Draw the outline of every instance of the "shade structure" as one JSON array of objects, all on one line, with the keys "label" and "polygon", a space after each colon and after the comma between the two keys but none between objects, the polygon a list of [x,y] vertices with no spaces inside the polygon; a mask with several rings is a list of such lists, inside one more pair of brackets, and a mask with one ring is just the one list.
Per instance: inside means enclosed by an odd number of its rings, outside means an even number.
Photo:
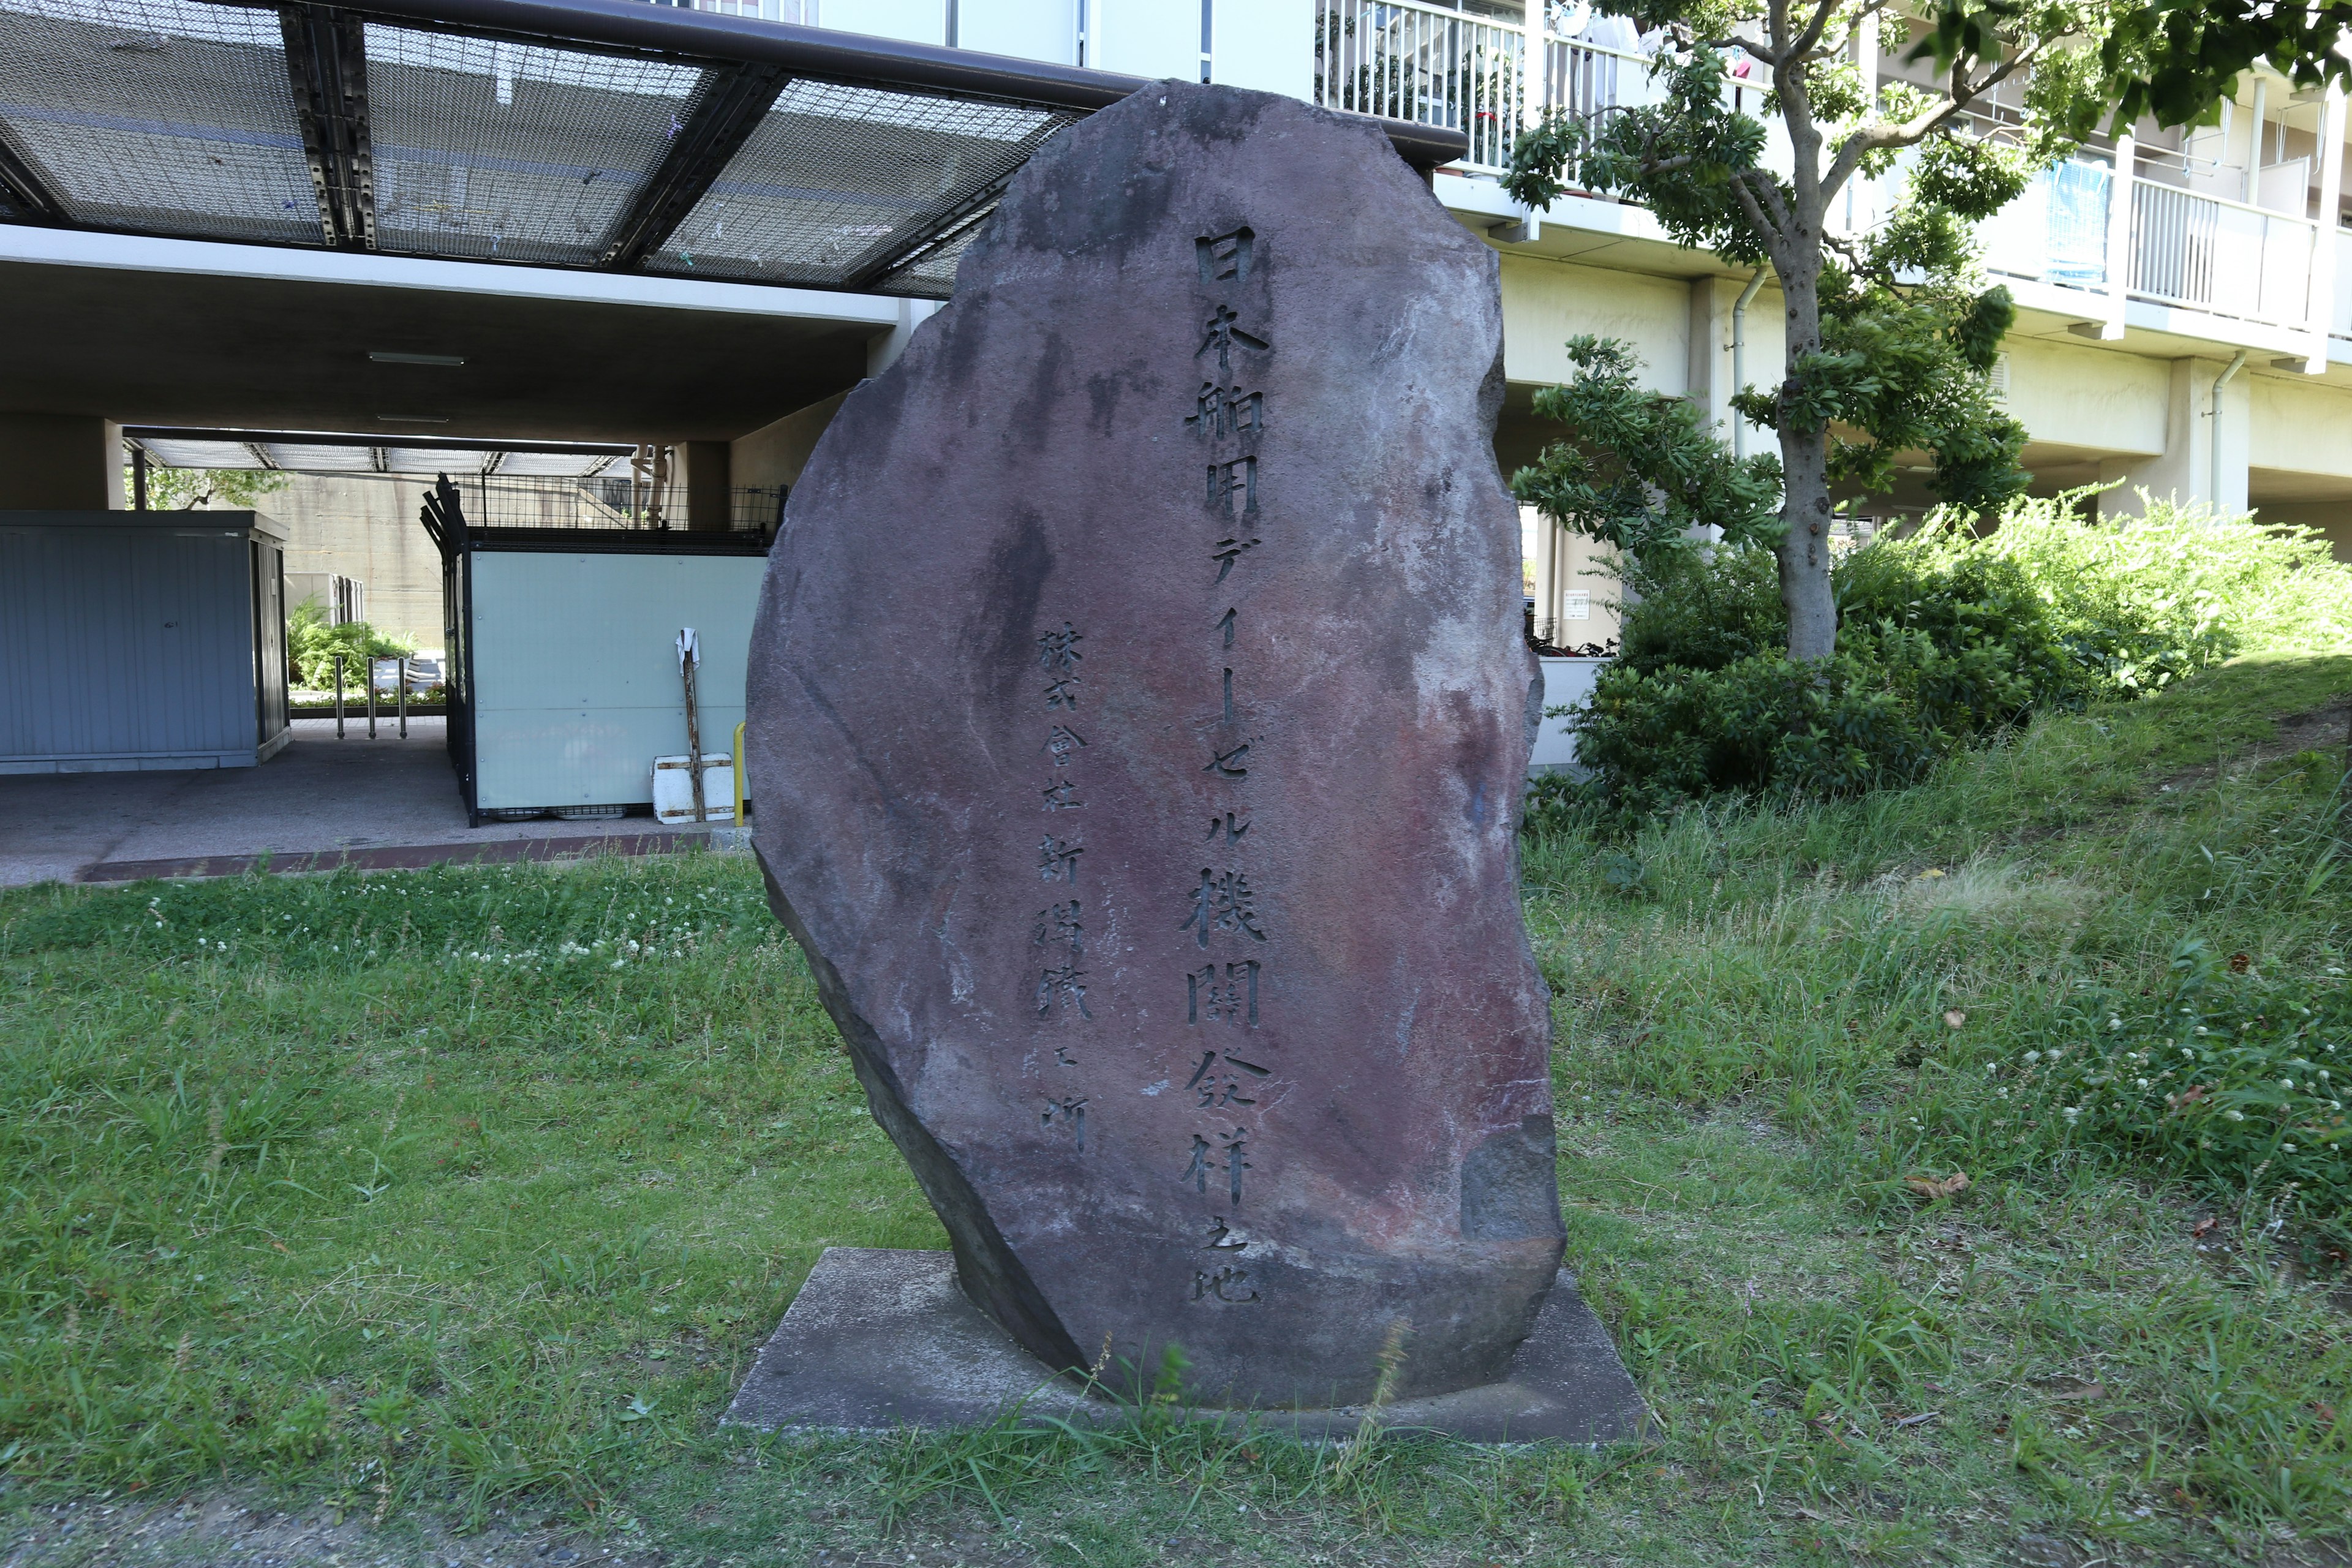
[{"label": "shade structure", "polygon": [[[1144,85],[1133,78],[624,0],[373,0],[362,6],[226,4],[214,0],[0,0],[0,220],[163,236],[946,298],[960,258],[1013,172],[1053,133]],[[1460,134],[1391,122],[1390,137],[1408,161],[1430,168],[1462,154]]]},{"label": "shade structure", "polygon": [[267,470],[329,475],[377,474],[429,479],[440,474],[565,479],[593,477],[617,467],[625,475],[631,447],[614,444],[583,443],[501,442],[492,439],[442,438],[388,445],[376,438],[327,433],[222,431],[128,426],[122,433],[154,462],[172,468]]}]

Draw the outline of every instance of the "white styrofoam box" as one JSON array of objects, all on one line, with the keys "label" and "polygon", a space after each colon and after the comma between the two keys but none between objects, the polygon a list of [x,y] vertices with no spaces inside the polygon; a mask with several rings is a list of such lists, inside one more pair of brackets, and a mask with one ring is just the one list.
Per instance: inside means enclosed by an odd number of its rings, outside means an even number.
[{"label": "white styrofoam box", "polygon": [[[687,755],[680,754],[654,759],[651,789],[655,816],[665,825],[692,824],[696,821]],[[712,823],[733,823],[733,759],[730,753],[704,753],[702,774],[706,821]]]},{"label": "white styrofoam box", "polygon": [[702,650],[697,682],[701,736],[721,742],[742,718],[750,635],[766,561],[759,556],[478,551],[471,557],[478,801],[481,809],[651,803],[650,757],[675,753],[688,742],[675,638],[682,627],[696,627]]},{"label": "white styrofoam box", "polygon": [[1531,773],[1576,768],[1577,763],[1574,736],[1564,719],[1549,716],[1551,709],[1580,702],[1591,695],[1601,668],[1609,661],[1599,658],[1540,657],[1544,684],[1542,702],[1545,711],[1530,759]]}]

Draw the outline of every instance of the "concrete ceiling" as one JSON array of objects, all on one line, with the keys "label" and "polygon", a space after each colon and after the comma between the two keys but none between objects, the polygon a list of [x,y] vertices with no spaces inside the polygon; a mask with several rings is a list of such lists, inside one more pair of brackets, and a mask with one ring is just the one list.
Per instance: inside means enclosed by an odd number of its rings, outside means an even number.
[{"label": "concrete ceiling", "polygon": [[[8,300],[8,374],[0,379],[0,411],[91,415],[126,423],[438,436],[625,442],[732,438],[854,384],[866,373],[867,344],[884,327],[879,321],[614,299],[602,279],[527,291],[33,262],[0,258],[0,298]],[[803,295],[748,286],[688,284],[667,296],[679,299]],[[375,363],[372,351],[464,358],[460,366]],[[835,294],[843,316],[896,303]],[[661,287],[625,280],[646,299],[665,299]],[[466,275],[524,270],[465,267]],[[408,269],[463,264],[401,262]]]}]

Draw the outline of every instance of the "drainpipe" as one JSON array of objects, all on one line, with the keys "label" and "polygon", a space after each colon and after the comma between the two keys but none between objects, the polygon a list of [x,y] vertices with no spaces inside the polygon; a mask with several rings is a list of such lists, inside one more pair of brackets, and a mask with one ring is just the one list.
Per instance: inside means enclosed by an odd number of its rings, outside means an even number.
[{"label": "drainpipe", "polygon": [[[1732,377],[1735,394],[1745,387],[1744,362],[1745,356],[1745,321],[1747,309],[1760,289],[1765,279],[1765,271],[1759,268],[1749,279],[1735,303],[1732,311]],[[1745,457],[1745,420],[1735,410],[1732,415],[1734,456],[1737,459]]]},{"label": "drainpipe", "polygon": [[2221,472],[2222,439],[2221,411],[2223,390],[2242,369],[2249,359],[2249,351],[2242,347],[2217,377],[2211,390],[2210,416],[2212,421],[2210,435],[2210,500],[2217,513],[2221,509],[2222,493]]}]

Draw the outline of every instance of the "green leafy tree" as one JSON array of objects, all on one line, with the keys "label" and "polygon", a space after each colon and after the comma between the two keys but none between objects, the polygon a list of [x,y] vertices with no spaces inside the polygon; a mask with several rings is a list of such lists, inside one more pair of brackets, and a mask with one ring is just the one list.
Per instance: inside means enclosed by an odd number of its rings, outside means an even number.
[{"label": "green leafy tree", "polygon": [[[154,510],[194,510],[219,504],[231,509],[247,510],[257,508],[262,497],[282,490],[289,481],[287,473],[268,470],[202,469],[167,468],[150,464],[146,476],[148,507]],[[126,469],[125,489],[131,491],[134,482]]]},{"label": "green leafy tree", "polygon": [[[2146,115],[2167,126],[2211,121],[2240,76],[2256,64],[2268,64],[2305,89],[2330,82],[2352,83],[2352,60],[2337,50],[2352,26],[2352,0],[2321,0],[2318,4],[2252,0],[2161,0],[2156,4],[2117,7],[2115,24],[2101,50],[2105,91],[2117,104],[2116,121],[2128,124]],[[1939,52],[1951,48],[1959,23],[1939,16],[1931,45]]]},{"label": "green leafy tree", "polygon": [[[1973,289],[1968,228],[2021,195],[2032,174],[2093,126],[2101,105],[2099,54],[2085,44],[2108,14],[2092,0],[1956,0],[1938,95],[1897,82],[1865,91],[1858,54],[1885,0],[1623,0],[1609,7],[1665,35],[1655,69],[1662,100],[1579,118],[1555,113],[1517,141],[1506,186],[1516,199],[1540,208],[1570,186],[1626,196],[1650,207],[1672,238],[1776,275],[1785,301],[1786,373],[1778,388],[1740,390],[1735,406],[1779,436],[1781,500],[1776,552],[1791,658],[1811,662],[1833,653],[1837,633],[1828,540],[1834,491],[1889,484],[1898,453],[1924,449],[1934,460],[1930,487],[1947,502],[1993,510],[2023,489],[2023,430],[1994,404],[1985,379],[2014,311],[2006,290]],[[1911,150],[1900,203],[1875,229],[1850,237],[1832,232],[1833,205],[1852,180],[1889,172]],[[1737,109],[1727,89],[1727,54],[1736,47],[1769,68],[1765,109],[1783,128],[1792,161],[1786,174],[1769,166],[1765,122]],[[2025,114],[2021,134],[1999,142],[1970,137],[1966,115],[1997,86],[2021,80]]]},{"label": "green leafy tree", "polygon": [[1567,384],[1538,390],[1533,402],[1537,416],[1560,424],[1567,433],[1511,479],[1514,494],[1556,523],[1643,562],[1689,544],[1701,525],[1718,526],[1728,543],[1768,541],[1778,536],[1779,466],[1769,454],[1734,459],[1689,401],[1648,390],[1636,380],[1638,363],[1627,344],[1580,335],[1567,345],[1577,373]]}]

